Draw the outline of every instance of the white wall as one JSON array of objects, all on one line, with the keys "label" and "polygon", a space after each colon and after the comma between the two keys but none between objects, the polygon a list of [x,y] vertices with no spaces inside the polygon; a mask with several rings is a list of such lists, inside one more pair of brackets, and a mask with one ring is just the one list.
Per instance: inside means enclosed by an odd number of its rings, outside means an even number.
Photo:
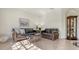
[{"label": "white wall", "polygon": [[[42,27],[49,28],[58,28],[60,32],[59,31],[60,35],[60,38],[66,38],[66,19],[67,15],[69,15],[74,14],[72,15],[77,14],[79,14],[74,12],[75,11],[69,12],[69,9],[53,8],[55,9],[43,9],[45,8],[41,9],[42,8],[38,9],[31,9],[33,8],[29,9],[14,9],[16,8],[12,9],[11,8],[5,9],[7,8],[3,9],[0,9],[0,34],[11,34],[11,31],[13,27],[19,27],[19,18],[28,18],[30,21],[30,27],[33,27],[34,28],[36,24],[41,24],[44,26]],[[79,12],[78,8],[77,11]],[[79,26],[78,27],[79,29]],[[78,35],[79,37],[79,34]]]},{"label": "white wall", "polygon": [[53,10],[49,9],[40,9],[42,8],[38,9],[13,9],[9,8],[11,9],[0,9],[0,24],[1,24],[0,28],[1,26],[0,30],[0,34],[10,34],[11,33],[11,29],[14,27],[19,27],[19,20],[17,20],[21,17],[22,19],[22,17],[30,19],[30,27],[33,27],[34,28],[36,24],[41,24],[44,26],[42,27],[49,28],[58,28],[60,32],[59,31],[60,35],[60,38],[64,38],[64,30],[63,26],[64,22],[63,24],[64,19],[63,21],[62,17],[62,9],[58,8],[60,9],[56,8],[52,9]]},{"label": "white wall", "polygon": [[26,17],[26,14],[22,11],[20,11],[16,9],[0,9],[0,25],[1,23],[0,28],[0,34],[10,34],[13,27],[19,27],[19,22],[18,24],[19,21],[17,20],[21,17]]},{"label": "white wall", "polygon": [[[39,10],[34,10],[34,9],[16,9],[16,8],[13,9],[13,8],[11,9],[11,8],[8,8],[6,9],[6,8],[2,8],[0,9],[0,34],[7,34],[10,35],[11,33],[12,28],[14,28],[14,27],[19,27],[19,18],[26,18],[29,19],[30,22],[30,27],[33,27],[34,28],[36,24],[42,23],[42,18],[43,17],[42,14],[39,13]],[[41,9],[40,10],[41,10]],[[41,11],[40,11],[41,12]]]},{"label": "white wall", "polygon": [[[59,29],[60,38],[66,38],[64,37],[65,35],[63,35],[63,32],[64,32],[63,24],[65,24],[63,23],[64,20],[62,19],[62,9],[61,8],[55,8],[51,10],[51,9],[48,10],[48,9],[39,9],[39,10],[35,10],[34,12],[33,9],[31,10],[31,15],[28,16],[31,17],[33,20],[31,20],[33,23],[42,24],[44,28],[58,28]],[[34,19],[34,17],[38,19]],[[35,12],[35,11],[37,11]],[[28,12],[29,12],[29,11]],[[33,12],[32,12],[33,11]],[[37,12],[37,13],[36,12]],[[34,16],[35,15],[35,16]]]},{"label": "white wall", "polygon": [[66,38],[66,30],[67,32],[66,27],[66,17],[69,16],[78,16],[77,21],[77,37],[79,40],[79,8],[65,8],[64,10],[63,8],[63,12],[62,10],[63,14],[62,12],[64,21],[63,23],[65,24],[63,25],[65,30],[64,29],[65,36]]},{"label": "white wall", "polygon": [[[32,23],[43,24],[43,27],[45,27],[45,28],[58,28],[59,29],[60,38],[66,38],[66,17],[65,17],[66,11],[63,11],[63,9],[60,8],[55,8],[51,10],[48,10],[48,9],[42,9],[42,10],[41,9],[38,9],[38,10],[35,9],[31,9],[30,11],[27,11],[30,12],[31,11],[31,14],[29,14],[30,19],[31,18]],[[35,11],[37,11],[35,12]],[[41,11],[39,12],[39,11]],[[34,21],[34,20],[36,20]],[[67,10],[67,9],[66,9]],[[34,11],[35,10],[35,11]],[[35,15],[35,16],[34,16]]]},{"label": "white wall", "polygon": [[63,38],[63,33],[62,30],[63,32],[62,26],[62,22],[63,24],[62,19],[62,11],[61,13],[62,9],[58,9],[60,8],[56,9],[58,8],[54,9],[49,13],[46,14],[45,21],[45,27],[52,28],[58,28],[59,30],[60,38]]}]

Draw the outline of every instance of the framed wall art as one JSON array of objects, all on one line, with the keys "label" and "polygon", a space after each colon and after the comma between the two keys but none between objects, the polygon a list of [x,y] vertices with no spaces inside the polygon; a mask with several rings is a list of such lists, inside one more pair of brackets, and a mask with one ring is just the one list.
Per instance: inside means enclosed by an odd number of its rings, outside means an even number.
[{"label": "framed wall art", "polygon": [[20,28],[25,28],[29,27],[29,19],[25,18],[19,18]]}]

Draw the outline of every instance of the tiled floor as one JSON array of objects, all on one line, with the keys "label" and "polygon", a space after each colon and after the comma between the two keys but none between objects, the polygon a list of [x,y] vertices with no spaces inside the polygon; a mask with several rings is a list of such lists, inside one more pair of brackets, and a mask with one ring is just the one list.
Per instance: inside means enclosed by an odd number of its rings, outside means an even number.
[{"label": "tiled floor", "polygon": [[[37,42],[32,43],[34,44],[38,47],[44,50],[79,50],[79,47],[74,46],[73,43],[74,42],[76,42],[74,40],[70,40],[62,39],[58,39],[54,41],[42,38],[42,39]],[[11,46],[12,46],[14,42],[11,40],[7,41],[9,42],[4,43],[0,43],[0,50],[11,50]]]},{"label": "tiled floor", "polygon": [[7,42],[1,43],[0,41],[0,50],[11,50],[11,46],[14,44],[13,40],[9,39],[11,40],[8,40]]},{"label": "tiled floor", "polygon": [[73,43],[74,42],[76,41],[72,40],[60,39],[54,41],[46,39],[41,39],[41,40],[35,43],[34,44],[44,50],[79,50],[79,47],[74,46]]}]

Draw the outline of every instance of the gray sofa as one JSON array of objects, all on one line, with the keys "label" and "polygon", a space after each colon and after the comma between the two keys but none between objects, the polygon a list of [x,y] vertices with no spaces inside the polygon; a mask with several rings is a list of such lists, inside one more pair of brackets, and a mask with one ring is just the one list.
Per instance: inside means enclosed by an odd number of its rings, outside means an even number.
[{"label": "gray sofa", "polygon": [[55,40],[59,38],[59,30],[56,28],[52,29],[54,28],[46,28],[45,30],[41,32],[43,38],[50,39],[51,40]]},{"label": "gray sofa", "polygon": [[31,37],[30,38],[36,33],[35,29],[34,31],[33,28],[13,28],[12,31],[12,37],[14,41],[19,41],[27,39],[27,37]]}]

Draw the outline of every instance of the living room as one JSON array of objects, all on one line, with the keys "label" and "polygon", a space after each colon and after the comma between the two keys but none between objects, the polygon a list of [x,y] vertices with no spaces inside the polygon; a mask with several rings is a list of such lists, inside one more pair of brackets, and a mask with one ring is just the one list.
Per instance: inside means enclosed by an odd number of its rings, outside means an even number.
[{"label": "living room", "polygon": [[[78,40],[79,36],[78,32],[79,30],[78,28],[79,26],[78,24],[77,26],[77,40],[68,40],[66,39],[67,35],[67,29],[66,20],[68,16],[77,16],[77,17],[78,20],[79,11],[79,9],[77,8],[0,8],[0,28],[1,26],[0,31],[0,36],[2,36],[2,38],[0,38],[0,41],[2,46],[0,48],[6,50],[6,47],[8,50],[9,46],[8,48],[8,45],[12,44],[10,45],[13,45],[13,43],[9,41],[11,41],[13,41],[12,36],[12,29],[15,28],[13,29],[18,28],[32,28],[36,30],[36,26],[41,27],[41,31],[47,29],[45,28],[57,29],[58,31],[58,39],[54,40],[55,41],[48,39],[44,40],[43,38],[40,42],[35,42],[34,44],[41,49],[48,50],[57,49],[79,49],[79,48],[74,46],[73,43],[74,42]],[[27,25],[23,27],[21,27],[22,22],[21,24],[20,20],[27,20],[23,22],[27,22]],[[77,25],[78,23],[79,22],[77,19]],[[4,45],[5,47],[5,48],[3,47]],[[60,48],[58,47],[61,46]],[[65,47],[67,48],[62,48]],[[9,42],[9,44],[7,43]],[[7,46],[6,45],[7,44],[8,44]],[[71,45],[68,45],[69,44]],[[41,45],[41,48],[40,47]]]}]

